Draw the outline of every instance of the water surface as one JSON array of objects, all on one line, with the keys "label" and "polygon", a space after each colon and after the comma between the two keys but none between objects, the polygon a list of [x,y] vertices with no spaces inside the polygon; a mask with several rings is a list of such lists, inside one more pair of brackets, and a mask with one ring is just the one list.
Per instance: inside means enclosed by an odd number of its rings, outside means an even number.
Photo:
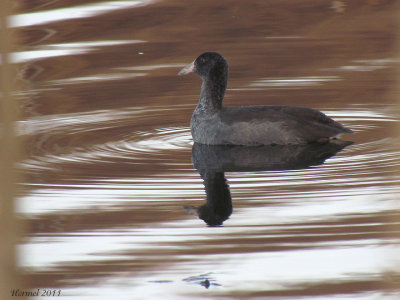
[{"label": "water surface", "polygon": [[[26,175],[19,187],[18,211],[30,229],[19,248],[20,262],[31,288],[60,288],[64,297],[107,299],[270,299],[399,299],[399,174],[399,138],[396,131],[399,116],[396,74],[400,61],[396,47],[397,3],[393,1],[369,1],[353,3],[342,1],[319,3],[312,1],[252,1],[244,3],[228,1],[76,1],[23,2],[19,13],[10,20],[19,31],[22,48],[13,54],[13,61],[19,65],[24,89],[19,95],[23,118],[18,125],[27,153],[19,168]],[[253,105],[276,104],[305,106],[319,109],[356,132],[342,138],[354,142],[341,149],[321,153],[314,149],[269,148],[261,153],[244,154],[218,149],[203,155],[193,147],[189,126],[190,117],[198,99],[201,80],[195,76],[178,77],[176,72],[202,52],[210,50],[222,53],[230,63],[230,79],[224,105]],[[219,226],[209,226],[196,215],[205,203],[217,211]],[[222,166],[208,169],[221,161]]]}]

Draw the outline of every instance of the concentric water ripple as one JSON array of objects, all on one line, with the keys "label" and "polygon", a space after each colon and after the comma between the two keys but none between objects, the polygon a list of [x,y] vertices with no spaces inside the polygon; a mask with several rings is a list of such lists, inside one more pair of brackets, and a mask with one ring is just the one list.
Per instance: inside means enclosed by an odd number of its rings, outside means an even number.
[{"label": "concentric water ripple", "polygon": [[137,132],[133,137],[102,144],[96,144],[86,148],[80,147],[71,153],[61,155],[57,154],[46,154],[42,156],[38,156],[33,159],[29,159],[22,163],[22,167],[28,169],[32,168],[45,169],[49,169],[53,167],[57,167],[57,164],[68,163],[87,164],[100,162],[105,163],[123,159],[126,163],[133,162],[137,163],[138,160],[142,159],[142,156],[149,155],[156,157],[164,150],[179,150],[190,149],[191,145],[191,140],[190,129],[186,127],[173,127],[169,128],[157,129],[152,132]]},{"label": "concentric water ripple", "polygon": [[[158,128],[147,131],[135,131],[135,124],[142,122],[146,119],[156,117],[161,112],[165,113],[177,108],[173,107],[155,107],[151,108],[139,107],[117,111],[98,111],[65,115],[37,117],[27,121],[21,122],[19,127],[22,134],[34,137],[31,143],[30,151],[33,156],[25,161],[20,165],[28,170],[33,168],[44,169],[50,169],[60,163],[71,162],[82,163],[94,163],[125,159],[127,162],[140,159],[139,155],[157,155],[164,150],[178,150],[191,147],[191,139],[189,127],[172,127]],[[111,142],[109,138],[110,134],[114,138]],[[106,141],[101,143],[104,136]]]},{"label": "concentric water ripple", "polygon": [[[30,182],[24,185],[30,189],[36,189],[36,196],[30,195],[37,201],[35,206],[24,204],[23,211],[42,212],[55,210],[76,209],[83,206],[92,205],[107,207],[123,201],[148,201],[155,198],[159,199],[184,198],[190,201],[197,201],[204,196],[204,189],[201,178],[194,170],[190,160],[192,143],[189,127],[169,127],[132,131],[132,124],[150,118],[156,109],[133,108],[119,111],[100,111],[55,117],[53,123],[48,116],[33,119],[29,127],[31,131],[24,133],[35,136],[48,135],[46,142],[39,141],[39,153],[24,161],[21,166],[30,176]],[[283,200],[296,202],[305,199],[328,197],[358,197],[362,194],[366,199],[370,195],[386,199],[396,192],[399,179],[392,166],[400,166],[400,158],[397,147],[399,139],[395,137],[387,137],[377,140],[357,142],[342,151],[339,155],[328,160],[323,165],[301,170],[286,171],[240,172],[228,173],[227,177],[233,197],[237,201],[248,201],[263,204],[267,196],[269,203],[278,203]],[[327,111],[334,118],[361,133],[370,130],[380,130],[398,120],[396,116],[386,113],[387,109],[380,111],[365,108],[359,110]],[[54,149],[55,144],[61,144],[65,136],[58,133],[68,131],[67,138],[73,141],[75,136],[79,137],[78,143],[84,142],[87,135],[99,134],[99,143],[85,143]],[[61,199],[65,189],[69,189],[68,194],[71,195],[71,189],[79,189],[72,202],[70,195],[64,206],[61,200],[54,206],[51,201],[55,194]],[[168,113],[183,107],[157,107]],[[146,177],[135,175],[144,168],[148,171]],[[107,135],[107,140],[102,144],[101,134]],[[109,132],[116,132],[111,141]],[[168,179],[164,175],[164,170],[168,170]],[[40,183],[45,176],[47,184]],[[92,192],[82,194],[82,189]],[[358,137],[356,133],[347,137]],[[111,198],[118,202],[109,202]]]},{"label": "concentric water ripple", "polygon": [[[144,156],[150,155],[155,157],[164,155],[164,151],[188,151],[191,147],[191,136],[189,127],[172,127],[156,128],[146,131],[134,131],[134,124],[149,118],[156,112],[166,112],[175,110],[179,107],[154,107],[150,109],[145,107],[138,107],[119,111],[98,111],[66,115],[39,117],[21,123],[21,133],[40,137],[32,142],[41,155],[36,155],[23,162],[22,166],[27,169],[38,168],[48,169],[55,166],[59,163],[86,163],[109,162],[124,159],[127,163],[140,160]],[[396,164],[396,152],[387,152],[388,147],[396,145],[396,139],[387,138],[376,141],[372,141],[356,144],[351,147],[353,152],[363,151],[363,154],[347,157],[345,162],[336,161],[336,167],[350,169],[358,165],[375,162],[382,166]],[[326,111],[327,114],[346,124],[354,130],[360,132],[382,127],[383,123],[397,122],[396,116],[381,112],[366,109],[360,110],[353,109],[341,111]],[[115,131],[113,141],[107,140],[102,144],[101,136],[108,136]],[[90,135],[90,140],[94,140],[93,144],[85,143],[85,135]],[[64,139],[68,139],[69,143],[63,148]],[[78,145],[73,145],[76,138]]]}]

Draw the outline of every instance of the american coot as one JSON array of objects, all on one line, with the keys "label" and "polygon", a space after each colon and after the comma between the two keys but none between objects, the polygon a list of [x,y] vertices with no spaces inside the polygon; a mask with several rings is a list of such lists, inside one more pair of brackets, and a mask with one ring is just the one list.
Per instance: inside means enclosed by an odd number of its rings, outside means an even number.
[{"label": "american coot", "polygon": [[351,133],[352,131],[318,111],[310,108],[289,106],[257,106],[223,107],[222,104],[228,80],[228,65],[224,57],[215,52],[204,52],[196,60],[182,69],[178,75],[182,75],[194,72],[202,78],[202,84],[199,102],[191,118],[191,130],[194,142],[212,145],[243,145],[300,144],[312,142],[324,142],[343,133]]}]

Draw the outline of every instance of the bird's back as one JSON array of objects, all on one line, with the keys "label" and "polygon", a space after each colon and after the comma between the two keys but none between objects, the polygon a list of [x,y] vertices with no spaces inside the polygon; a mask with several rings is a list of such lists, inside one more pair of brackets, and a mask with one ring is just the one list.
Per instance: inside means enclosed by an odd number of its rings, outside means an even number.
[{"label": "bird's back", "polygon": [[202,114],[195,111],[192,117],[191,127],[193,136],[195,142],[207,144],[261,145],[276,144],[295,144],[313,142],[331,138],[344,133],[351,133],[352,131],[317,110],[303,107],[283,106],[245,106],[241,107],[224,107],[219,111],[213,114]]}]

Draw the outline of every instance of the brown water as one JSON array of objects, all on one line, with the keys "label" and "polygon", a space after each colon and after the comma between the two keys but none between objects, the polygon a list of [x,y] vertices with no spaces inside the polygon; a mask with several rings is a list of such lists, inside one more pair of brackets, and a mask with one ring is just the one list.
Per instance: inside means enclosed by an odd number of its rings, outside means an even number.
[{"label": "brown water", "polygon": [[[398,50],[398,1],[392,1],[146,1],[25,1],[11,23],[18,28],[23,48],[11,57],[19,64],[24,90],[19,96],[24,119],[19,122],[19,130],[26,139],[27,154],[20,166],[25,175],[19,189],[18,210],[30,231],[20,244],[19,258],[30,287],[60,289],[64,298],[131,299],[399,299],[399,235],[400,231],[399,176],[395,169],[400,165],[399,140],[395,130],[399,120],[398,94],[396,73],[400,66]],[[230,78],[225,105],[285,104],[312,107],[322,111],[356,131],[342,138],[355,142],[342,149],[321,149],[268,147],[257,153],[237,153],[229,149],[194,149],[192,162],[192,144],[189,126],[190,116],[198,100],[200,81],[196,76],[176,77],[181,67],[208,49],[224,54],[230,64]],[[207,192],[208,217],[224,225],[208,227],[196,214],[205,202]],[[201,171],[204,182],[195,168]]]}]

